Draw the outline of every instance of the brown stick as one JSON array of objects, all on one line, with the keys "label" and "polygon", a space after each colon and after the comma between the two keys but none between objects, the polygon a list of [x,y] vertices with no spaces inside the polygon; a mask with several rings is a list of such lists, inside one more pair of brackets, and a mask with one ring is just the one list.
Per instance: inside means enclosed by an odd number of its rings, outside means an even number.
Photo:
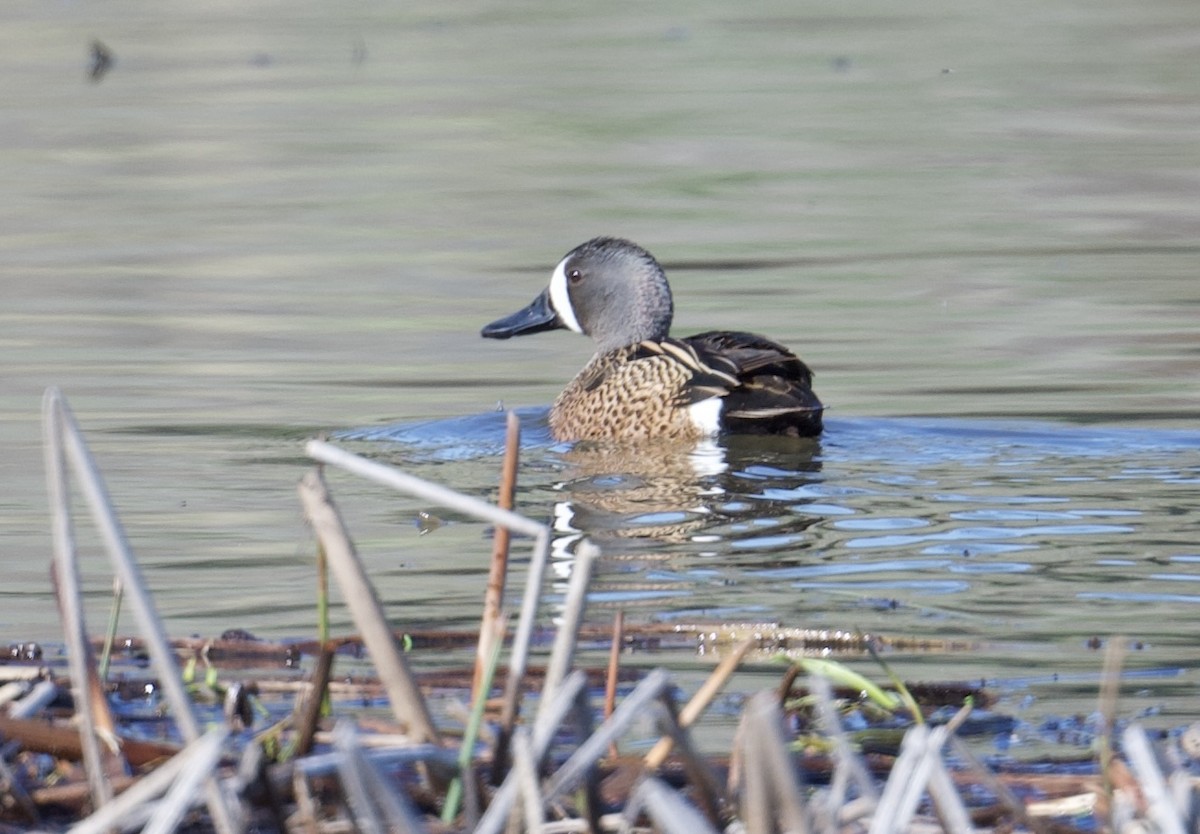
[{"label": "brown stick", "polygon": [[322,647],[315,665],[309,690],[305,695],[298,710],[297,737],[295,752],[297,756],[307,755],[311,751],[332,669],[336,643],[326,642]]},{"label": "brown stick", "polygon": [[[495,623],[501,620],[510,542],[510,530],[502,525],[496,525],[494,529],[493,550],[476,655],[472,689],[472,701],[479,697],[478,689],[483,678],[484,666],[493,653],[493,635],[499,633]],[[503,509],[513,510],[519,457],[520,431],[520,421],[515,412],[508,411],[506,441],[497,506]]]},{"label": "brown stick", "polygon": [[[27,751],[45,753],[73,761],[80,761],[82,757],[82,743],[78,729],[53,725],[43,720],[27,719],[15,719],[0,715],[0,735],[17,742]],[[122,738],[120,742],[122,751],[127,761],[136,768],[158,760],[169,758],[177,753],[179,748],[173,745]]]},{"label": "brown stick", "polygon": [[[70,782],[47,787],[35,788],[30,793],[30,797],[39,808],[50,806],[60,809],[65,809],[80,813],[90,807],[90,796],[87,785],[81,782]],[[118,795],[138,781],[136,777],[120,777],[111,781],[114,791]]]},{"label": "brown stick", "polygon": [[[620,655],[623,642],[624,618],[623,609],[617,609],[614,615],[612,630],[612,641],[610,651],[605,692],[604,715],[606,720],[611,716],[615,708],[616,696],[620,664]],[[609,745],[609,756],[615,760],[619,755],[619,751],[615,740]]]}]

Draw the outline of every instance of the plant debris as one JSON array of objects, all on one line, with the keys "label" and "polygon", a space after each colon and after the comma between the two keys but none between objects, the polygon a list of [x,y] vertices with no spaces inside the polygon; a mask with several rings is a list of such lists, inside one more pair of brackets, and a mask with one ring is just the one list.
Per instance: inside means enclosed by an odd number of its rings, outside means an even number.
[{"label": "plant debris", "polygon": [[[318,467],[303,478],[299,494],[319,542],[317,581],[323,607],[329,571],[351,610],[359,635],[288,643],[264,641],[235,628],[212,640],[168,640],[78,426],[60,393],[49,390],[45,403],[47,462],[56,534],[54,581],[63,615],[67,657],[48,660],[46,648],[14,643],[0,665],[0,830],[143,831],[464,832],[757,832],[1092,831],[1184,833],[1197,827],[1189,753],[1175,739],[1153,739],[1135,722],[1118,729],[1114,716],[1121,653],[1109,651],[1102,686],[1103,744],[1073,772],[1003,772],[985,767],[962,741],[963,734],[1002,730],[1005,717],[989,714],[990,693],[965,683],[876,685],[829,659],[840,654],[871,654],[902,642],[877,635],[808,631],[771,624],[618,624],[609,630],[582,625],[594,546],[581,546],[559,624],[551,630],[536,623],[551,532],[542,524],[315,440],[306,447],[310,457],[532,538],[533,548],[519,619],[510,634],[500,606],[507,547],[498,547],[480,631],[393,630],[387,623]],[[93,640],[82,620],[68,473],[74,474],[102,529],[121,589],[138,619],[138,637]],[[690,729],[745,659],[751,656],[779,659],[779,684],[747,699],[729,755],[700,754]],[[689,703],[679,708],[671,674],[660,668],[629,667],[614,650],[606,667],[577,668],[580,648],[615,645],[643,652],[669,645],[702,647],[704,660],[723,658]],[[460,669],[421,670],[421,657],[476,646],[475,663]],[[371,660],[370,675],[348,678],[335,671],[340,657]],[[545,666],[530,664],[531,650],[548,648]],[[455,703],[461,698],[471,706],[435,709],[434,700]],[[505,466],[510,501],[517,466]]]}]

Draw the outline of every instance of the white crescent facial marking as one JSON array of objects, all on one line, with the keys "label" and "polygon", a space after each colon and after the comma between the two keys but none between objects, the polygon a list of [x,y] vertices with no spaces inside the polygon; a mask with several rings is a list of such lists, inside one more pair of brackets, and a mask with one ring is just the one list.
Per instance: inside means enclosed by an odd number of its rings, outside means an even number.
[{"label": "white crescent facial marking", "polygon": [[569,329],[577,333],[583,333],[570,302],[565,271],[566,257],[554,269],[549,288],[551,303],[555,311]]}]

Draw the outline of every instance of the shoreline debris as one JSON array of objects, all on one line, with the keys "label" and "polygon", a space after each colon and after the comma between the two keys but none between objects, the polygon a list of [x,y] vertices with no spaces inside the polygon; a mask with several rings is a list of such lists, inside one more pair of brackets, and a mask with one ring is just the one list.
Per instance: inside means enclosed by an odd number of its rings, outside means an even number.
[{"label": "shoreline debris", "polygon": [[[533,649],[547,641],[537,625],[551,532],[544,524],[313,439],[305,450],[315,460],[532,538],[532,550],[519,618],[510,638],[502,606],[505,556],[494,550],[481,633],[458,635],[456,645],[489,649],[458,682],[472,704],[462,727],[436,720],[427,698],[429,681],[400,646],[414,640],[388,623],[319,467],[301,479],[299,498],[360,637],[335,639],[323,632],[305,650],[317,660],[308,679],[281,682],[273,697],[291,706],[264,729],[244,729],[263,707],[269,683],[221,685],[213,669],[197,689],[214,701],[205,708],[188,691],[185,673],[197,658],[279,656],[280,644],[261,645],[240,632],[220,641],[169,641],[82,432],[62,395],[51,388],[44,399],[46,454],[55,547],[53,574],[63,615],[71,696],[67,723],[59,684],[44,666],[0,666],[7,682],[0,691],[0,831],[24,826],[89,834],[116,830],[169,831],[423,832],[698,832],[891,834],[901,832],[993,830],[1159,832],[1177,834],[1197,829],[1195,782],[1174,739],[1169,769],[1142,726],[1129,722],[1118,734],[1114,717],[1120,653],[1109,653],[1101,701],[1109,739],[1121,740],[1120,752],[1104,746],[1095,773],[1061,782],[1053,793],[1026,790],[1031,783],[989,771],[956,735],[975,707],[974,695],[943,686],[958,712],[946,722],[928,722],[919,688],[892,680],[906,697],[880,690],[871,707],[922,719],[899,729],[895,755],[865,753],[843,723],[841,707],[864,704],[865,684],[823,662],[779,665],[782,684],[747,699],[729,759],[699,754],[692,735],[696,720],[753,650],[794,653],[802,631],[760,624],[664,626],[659,636],[682,635],[727,649],[706,683],[678,710],[671,673],[661,668],[639,669],[632,686],[619,698],[620,652],[611,652],[607,669],[576,669],[581,640],[618,644],[641,629],[626,623],[590,630],[582,625],[592,564],[602,554],[587,542],[578,548],[561,617],[543,671],[528,663]],[[101,533],[122,594],[132,606],[153,679],[179,744],[124,737],[112,707],[120,705],[121,681],[103,682],[83,615],[70,497],[73,476]],[[325,715],[338,649],[356,639],[367,650],[378,676],[373,689],[390,707],[394,725],[345,709]],[[618,742],[635,732],[644,738],[647,723],[658,740],[643,756],[619,756]],[[823,637],[872,653],[880,637],[825,633]],[[601,713],[592,694],[606,682],[611,706]],[[796,699],[792,684],[803,674],[807,692]],[[516,464],[505,461],[505,480],[515,485]],[[535,710],[522,710],[522,702],[540,689]],[[992,797],[983,808],[974,801],[982,790]],[[55,785],[47,773],[66,774]]]}]

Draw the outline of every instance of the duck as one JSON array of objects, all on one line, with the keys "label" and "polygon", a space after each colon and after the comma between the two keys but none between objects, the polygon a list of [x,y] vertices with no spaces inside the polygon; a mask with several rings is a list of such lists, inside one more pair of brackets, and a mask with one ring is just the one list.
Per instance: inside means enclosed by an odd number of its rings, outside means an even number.
[{"label": "duck", "polygon": [[664,269],[646,249],[626,239],[598,236],[572,249],[556,264],[548,285],[527,307],[483,326],[483,338],[502,339],[563,328],[592,338],[596,354],[554,400],[549,413],[549,429],[555,441],[639,441],[661,439],[696,441],[728,433],[815,437],[821,433],[824,407],[812,389],[812,370],[788,348],[759,334],[718,329],[683,338],[669,336],[674,311],[673,298]]}]

